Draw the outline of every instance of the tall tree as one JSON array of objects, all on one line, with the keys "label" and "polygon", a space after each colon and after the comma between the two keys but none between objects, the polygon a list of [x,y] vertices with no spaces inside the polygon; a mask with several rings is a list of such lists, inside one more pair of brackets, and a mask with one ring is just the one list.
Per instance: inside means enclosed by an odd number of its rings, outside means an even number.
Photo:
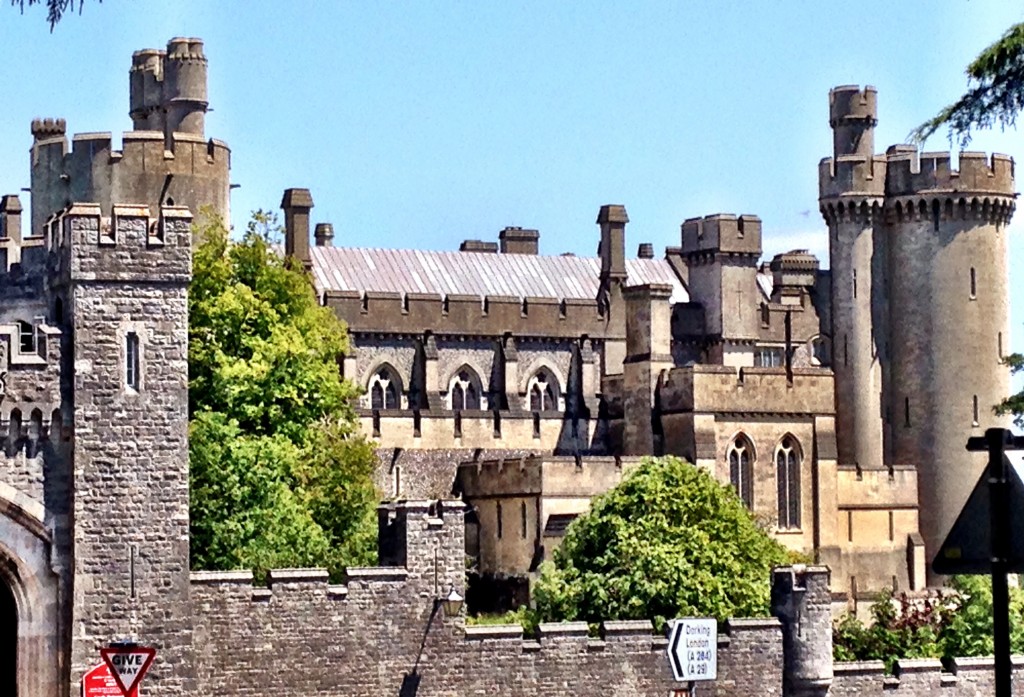
[{"label": "tall tree", "polygon": [[369,563],[373,558],[377,493],[372,482],[373,450],[358,434],[353,404],[358,388],[341,378],[337,360],[348,348],[345,327],[329,309],[320,306],[304,273],[274,251],[269,243],[277,228],[275,218],[258,212],[241,241],[231,242],[221,221],[210,221],[198,228],[189,298],[190,437],[192,540],[193,567],[209,569],[252,568],[258,572],[280,566],[326,566],[335,576],[347,565]]},{"label": "tall tree", "polygon": [[769,613],[770,569],[789,560],[789,554],[760,528],[732,488],[716,481],[708,472],[675,457],[647,458],[615,488],[595,499],[589,512],[573,521],[552,563],[546,563],[533,592],[540,620],[652,619],[656,624],[681,616],[711,616],[723,620],[731,616],[757,616]]}]

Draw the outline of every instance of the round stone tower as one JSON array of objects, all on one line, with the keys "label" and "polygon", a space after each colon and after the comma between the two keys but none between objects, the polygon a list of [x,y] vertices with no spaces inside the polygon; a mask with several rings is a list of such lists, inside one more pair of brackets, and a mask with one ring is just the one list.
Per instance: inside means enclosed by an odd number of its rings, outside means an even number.
[{"label": "round stone tower", "polygon": [[886,305],[885,277],[886,269],[885,240],[882,214],[884,198],[885,159],[873,156],[873,129],[877,122],[877,91],[871,87],[842,86],[830,91],[830,121],[834,136],[834,157],[822,160],[819,167],[820,210],[829,228],[832,322],[832,356],[836,385],[836,427],[839,464],[867,469],[880,468],[883,463],[883,446],[881,406],[882,372],[880,352],[884,348],[887,323],[883,316]]},{"label": "round stone tower", "polygon": [[129,77],[129,112],[134,129],[123,134],[120,151],[109,133],[74,134],[69,145],[63,120],[38,120],[33,122],[32,175],[32,234],[40,234],[47,220],[71,203],[99,203],[104,217],[111,217],[113,204],[147,206],[153,214],[164,206],[186,206],[196,218],[206,206],[230,225],[229,195],[230,151],[224,142],[206,138],[204,132],[207,101],[207,63],[201,39],[175,38],[168,42],[167,50],[147,49],[133,53]]},{"label": "round stone tower", "polygon": [[203,41],[195,38],[175,38],[168,43],[166,58],[164,64],[164,107],[166,111],[166,131],[169,135],[178,132],[203,136],[205,123],[205,114],[208,108],[207,91],[207,60],[203,51]]},{"label": "round stone tower", "polygon": [[899,146],[889,149],[886,183],[886,207],[890,228],[890,280],[891,376],[889,404],[894,462],[915,464],[918,468],[920,525],[929,557],[937,551],[985,467],[986,454],[965,452],[967,439],[992,427],[1009,427],[1008,419],[994,416],[993,406],[1010,394],[1009,372],[1002,362],[1008,340],[1007,227],[1014,209],[1013,160],[1007,156],[960,153],[958,171],[952,168],[949,153],[918,153],[913,147]]}]

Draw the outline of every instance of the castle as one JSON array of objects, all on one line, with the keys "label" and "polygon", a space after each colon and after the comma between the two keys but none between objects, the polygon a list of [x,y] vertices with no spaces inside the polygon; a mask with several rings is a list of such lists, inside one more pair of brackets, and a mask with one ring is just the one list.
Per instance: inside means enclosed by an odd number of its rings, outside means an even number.
[{"label": "castle", "polygon": [[[191,222],[202,204],[228,218],[230,150],[204,134],[207,65],[201,40],[173,39],[164,51],[137,51],[130,70],[130,130],[114,151],[110,134],[67,135],[63,119],[32,123],[31,211],[25,224],[17,195],[0,199],[0,561],[0,694],[34,697],[71,694],[106,642],[127,637],[158,646],[158,661],[143,690],[155,694],[457,694],[568,694],[567,687],[614,687],[617,694],[663,694],[671,685],[660,641],[645,624],[605,623],[601,640],[588,638],[586,625],[545,625],[538,643],[509,628],[466,628],[463,616],[439,617],[438,588],[464,589],[466,550],[484,579],[524,578],[557,543],[569,522],[644,454],[679,454],[730,483],[779,540],[823,566],[776,573],[776,620],[735,620],[719,639],[724,676],[715,694],[841,694],[893,688],[873,665],[843,672],[831,664],[830,602],[891,586],[917,590],[927,583],[927,563],[978,477],[984,457],[963,451],[967,437],[999,424],[990,407],[1010,392],[1002,360],[1007,333],[1006,226],[1014,209],[1013,160],[961,152],[956,170],[948,156],[897,146],[875,155],[876,92],[843,86],[829,94],[835,153],[820,164],[820,206],[829,230],[830,270],[799,249],[760,264],[762,225],[756,216],[713,215],[684,221],[679,244],[657,259],[649,244],[627,259],[625,207],[607,204],[598,211],[598,257],[540,256],[538,231],[506,227],[497,243],[467,239],[456,253],[335,247],[330,224],[311,225],[312,196],[303,188],[284,192],[285,252],[307,267],[318,296],[349,325],[353,348],[340,369],[367,390],[359,412],[363,430],[379,443],[381,489],[392,499],[447,499],[453,490],[467,502],[401,503],[381,508],[381,568],[349,570],[347,585],[333,586],[316,570],[273,571],[268,589],[254,588],[249,574],[189,571],[187,415],[187,289],[191,275]],[[942,675],[937,667],[904,663],[903,686],[959,685],[967,695],[982,678]],[[295,660],[317,650],[309,668],[273,674],[273,657]]]}]

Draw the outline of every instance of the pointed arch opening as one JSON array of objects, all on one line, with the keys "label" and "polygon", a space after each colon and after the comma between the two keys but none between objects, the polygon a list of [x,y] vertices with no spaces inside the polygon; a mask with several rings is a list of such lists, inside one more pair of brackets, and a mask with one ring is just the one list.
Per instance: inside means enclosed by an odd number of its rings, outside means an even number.
[{"label": "pointed arch opening", "polygon": [[527,385],[527,409],[532,412],[559,411],[560,386],[554,374],[546,368],[540,368],[530,379]]},{"label": "pointed arch opening", "polygon": [[801,528],[801,493],[800,484],[802,452],[798,441],[792,435],[786,434],[779,443],[775,452],[776,473],[778,493],[778,529],[791,530]]},{"label": "pointed arch opening", "polygon": [[483,393],[481,380],[478,374],[474,369],[464,365],[453,374],[449,382],[448,399],[448,407],[454,411],[473,410],[478,410],[486,408],[483,402]]},{"label": "pointed arch opening", "polygon": [[375,410],[396,409],[401,408],[401,397],[402,391],[401,382],[396,370],[388,364],[382,364],[371,375],[367,388],[370,404],[370,408]]},{"label": "pointed arch opening", "polygon": [[754,497],[753,480],[753,465],[755,458],[755,454],[752,442],[745,434],[740,433],[730,442],[727,452],[727,458],[730,469],[730,482],[747,508],[753,510]]}]

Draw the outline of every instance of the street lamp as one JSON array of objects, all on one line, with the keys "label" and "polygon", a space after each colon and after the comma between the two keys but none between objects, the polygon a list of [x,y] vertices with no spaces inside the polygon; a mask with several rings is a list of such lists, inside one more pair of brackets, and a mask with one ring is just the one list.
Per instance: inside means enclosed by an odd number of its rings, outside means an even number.
[{"label": "street lamp", "polygon": [[439,598],[437,602],[441,604],[444,610],[445,616],[450,618],[458,616],[461,612],[464,603],[464,599],[453,586],[448,595],[444,598]]}]

